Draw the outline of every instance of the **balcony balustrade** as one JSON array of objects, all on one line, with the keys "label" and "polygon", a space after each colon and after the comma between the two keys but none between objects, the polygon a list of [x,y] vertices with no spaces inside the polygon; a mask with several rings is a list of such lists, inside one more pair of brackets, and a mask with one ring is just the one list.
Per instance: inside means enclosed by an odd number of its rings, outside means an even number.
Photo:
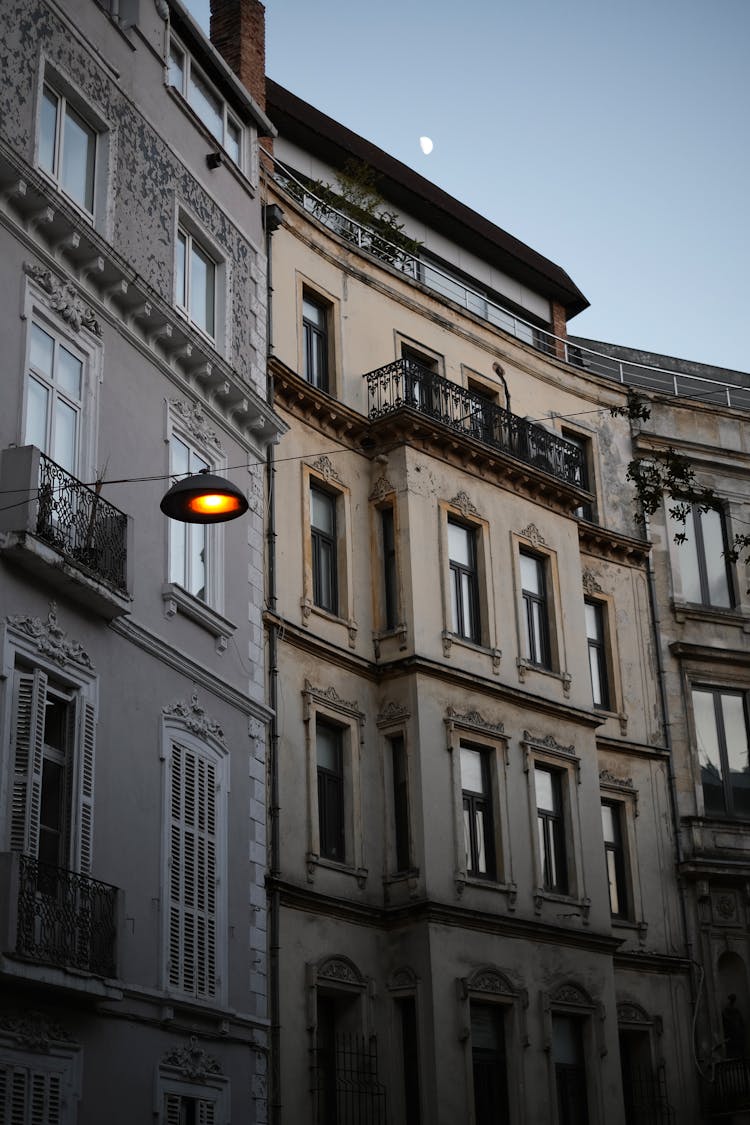
[{"label": "balcony balustrade", "polygon": [[477,394],[438,375],[412,359],[400,359],[365,375],[368,387],[368,417],[373,421],[401,410],[411,409],[463,434],[572,485],[580,486],[583,470],[583,453],[578,447],[544,428],[519,417]]},{"label": "balcony balustrade", "polygon": [[747,1114],[750,1110],[750,1058],[733,1058],[718,1061],[713,1068],[713,1080],[705,1083],[703,1094],[704,1110],[707,1114],[730,1117],[735,1114]]}]

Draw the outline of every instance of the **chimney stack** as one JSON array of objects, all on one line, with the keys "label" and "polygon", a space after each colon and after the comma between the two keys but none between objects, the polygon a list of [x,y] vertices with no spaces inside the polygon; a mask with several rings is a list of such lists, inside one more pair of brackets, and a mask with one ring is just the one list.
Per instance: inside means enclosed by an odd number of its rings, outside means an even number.
[{"label": "chimney stack", "polygon": [[210,0],[210,40],[260,107],[265,112],[266,98],[265,51],[265,6],[258,0]]}]

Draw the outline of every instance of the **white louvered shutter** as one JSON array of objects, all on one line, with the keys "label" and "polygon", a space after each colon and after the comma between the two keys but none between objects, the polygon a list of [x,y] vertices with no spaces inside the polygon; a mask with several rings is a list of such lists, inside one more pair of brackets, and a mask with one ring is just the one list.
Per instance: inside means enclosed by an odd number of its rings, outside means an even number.
[{"label": "white louvered shutter", "polygon": [[188,1116],[182,1112],[187,1109],[188,1103],[195,1106],[195,1111],[194,1119],[197,1125],[216,1125],[216,1115],[215,1111],[216,1103],[212,1100],[207,1100],[199,1098],[190,1098],[168,1092],[165,1096],[165,1106],[164,1125],[183,1125]]},{"label": "white louvered shutter", "polygon": [[34,1070],[24,1066],[7,1065],[0,1068],[0,1121],[5,1125],[59,1125],[62,1119],[61,1074],[52,1072]]},{"label": "white louvered shutter", "polygon": [[179,1095],[173,1094],[165,1094],[165,1112],[164,1119],[165,1125],[182,1125],[181,1104],[182,1100]]},{"label": "white louvered shutter", "polygon": [[186,747],[173,745],[171,762],[171,816],[170,831],[169,984],[196,997],[209,998],[216,996],[217,833],[216,812],[216,768],[213,763]]},{"label": "white louvered shutter", "polygon": [[75,842],[74,868],[82,874],[90,874],[92,864],[94,776],[96,721],[95,709],[92,703],[87,700],[82,700],[80,708],[80,712],[77,751],[78,788],[78,829]]},{"label": "white louvered shutter", "polygon": [[31,673],[16,672],[13,723],[13,780],[10,848],[35,857],[38,850],[45,713],[47,678],[44,672],[38,669]]}]

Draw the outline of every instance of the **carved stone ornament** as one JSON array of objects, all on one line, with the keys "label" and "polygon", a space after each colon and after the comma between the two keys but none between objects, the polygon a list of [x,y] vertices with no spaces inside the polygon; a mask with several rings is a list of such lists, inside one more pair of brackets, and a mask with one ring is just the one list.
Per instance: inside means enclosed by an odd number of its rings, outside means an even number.
[{"label": "carved stone ornament", "polygon": [[80,332],[81,328],[86,328],[99,338],[102,334],[102,329],[91,307],[82,301],[76,289],[70,284],[62,281],[49,270],[37,263],[25,262],[23,267],[26,274],[33,279],[48,296],[48,305],[76,332]]},{"label": "carved stone ornament", "polygon": [[219,452],[223,453],[221,442],[214,428],[209,424],[209,420],[198,402],[188,403],[175,399],[167,399],[171,411],[179,420],[182,425],[196,441],[204,445],[210,445]]},{"label": "carved stone ornament", "polygon": [[389,701],[385,706],[382,712],[377,715],[376,721],[376,725],[380,726],[405,720],[410,716],[409,710],[405,707],[393,701]]},{"label": "carved stone ornament", "polygon": [[591,1007],[592,1003],[590,998],[583,989],[576,985],[571,983],[564,983],[551,992],[550,999],[552,1003]]},{"label": "carved stone ornament", "polygon": [[69,638],[65,631],[60,628],[57,622],[56,602],[49,602],[48,619],[44,621],[38,617],[10,616],[6,618],[8,626],[32,639],[40,653],[46,655],[63,668],[67,663],[75,663],[93,671],[94,667],[91,659],[80,643]]},{"label": "carved stone ornament", "polygon": [[479,517],[479,512],[466,492],[461,490],[450,501],[451,506],[458,509],[466,519],[470,516]]},{"label": "carved stone ornament", "polygon": [[650,1025],[652,1021],[643,1008],[639,1005],[630,1001],[626,1001],[617,1003],[617,1011],[618,1023],[639,1024],[643,1024]]},{"label": "carved stone ornament", "polygon": [[534,523],[530,523],[529,525],[520,531],[520,535],[531,542],[533,546],[537,548],[546,544],[546,540],[542,535],[538,528]]},{"label": "carved stone ornament", "polygon": [[718,917],[724,921],[729,921],[735,917],[737,913],[737,903],[734,894],[730,893],[725,893],[714,896],[713,901],[714,910]]},{"label": "carved stone ornament", "polygon": [[585,593],[589,595],[597,594],[602,592],[602,588],[593,573],[588,568],[582,572],[582,585]]},{"label": "carved stone ornament", "polygon": [[182,719],[186,728],[197,736],[205,740],[210,735],[223,744],[225,740],[223,729],[218,722],[207,715],[204,708],[199,704],[197,694],[193,693],[189,704],[183,701],[178,701],[163,708],[163,714],[168,717]]},{"label": "carved stone ornament", "polygon": [[361,715],[357,701],[348,701],[341,698],[333,686],[324,689],[315,687],[306,678],[304,691],[322,702],[327,703],[354,714]]},{"label": "carved stone ornament", "polygon": [[560,744],[553,736],[548,734],[543,737],[536,736],[527,730],[524,730],[524,741],[531,742],[536,746],[559,754],[572,755],[576,752],[574,744],[566,745]]},{"label": "carved stone ornament", "polygon": [[600,784],[623,789],[634,790],[634,783],[632,778],[619,778],[607,769],[602,769],[599,773]]},{"label": "carved stone ornament", "polygon": [[397,970],[392,974],[389,984],[389,989],[394,989],[415,988],[417,981],[416,976],[412,969],[405,967]]},{"label": "carved stone ornament", "polygon": [[364,983],[361,976],[355,966],[348,959],[341,957],[334,957],[325,961],[318,969],[317,976],[319,980],[330,980],[360,986]]},{"label": "carved stone ornament", "polygon": [[481,992],[496,995],[513,995],[514,991],[505,976],[498,971],[491,969],[480,969],[467,980],[468,988],[474,992]]},{"label": "carved stone ornament", "polygon": [[498,735],[504,734],[504,722],[491,723],[484,718],[478,711],[474,710],[464,713],[457,711],[453,706],[449,706],[447,710],[448,719],[453,722],[475,728],[480,728],[486,732]]},{"label": "carved stone ornament", "polygon": [[310,466],[321,475],[326,482],[335,481],[341,484],[343,483],[338,473],[328,456],[322,455]]},{"label": "carved stone ornament", "polygon": [[381,502],[389,495],[395,491],[394,487],[385,475],[381,475],[375,482],[369,496],[369,501]]},{"label": "carved stone ornament", "polygon": [[179,1070],[185,1079],[193,1081],[203,1081],[208,1077],[222,1074],[221,1066],[216,1058],[208,1054],[199,1044],[195,1036],[191,1036],[187,1046],[176,1047],[166,1052],[162,1058],[162,1065]]},{"label": "carved stone ornament", "polygon": [[29,1010],[22,1014],[12,1013],[3,1013],[0,1017],[0,1036],[11,1039],[19,1049],[43,1052],[49,1051],[51,1045],[58,1043],[73,1044],[74,1040],[68,1031],[60,1024],[50,1019],[38,1010]]}]

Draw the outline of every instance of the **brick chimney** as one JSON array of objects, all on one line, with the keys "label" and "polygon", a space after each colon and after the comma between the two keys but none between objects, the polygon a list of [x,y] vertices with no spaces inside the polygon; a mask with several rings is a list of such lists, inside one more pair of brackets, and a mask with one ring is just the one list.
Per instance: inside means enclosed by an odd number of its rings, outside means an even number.
[{"label": "brick chimney", "polygon": [[266,99],[265,50],[265,6],[258,0],[210,0],[210,39],[214,45],[260,107],[265,111]]}]

